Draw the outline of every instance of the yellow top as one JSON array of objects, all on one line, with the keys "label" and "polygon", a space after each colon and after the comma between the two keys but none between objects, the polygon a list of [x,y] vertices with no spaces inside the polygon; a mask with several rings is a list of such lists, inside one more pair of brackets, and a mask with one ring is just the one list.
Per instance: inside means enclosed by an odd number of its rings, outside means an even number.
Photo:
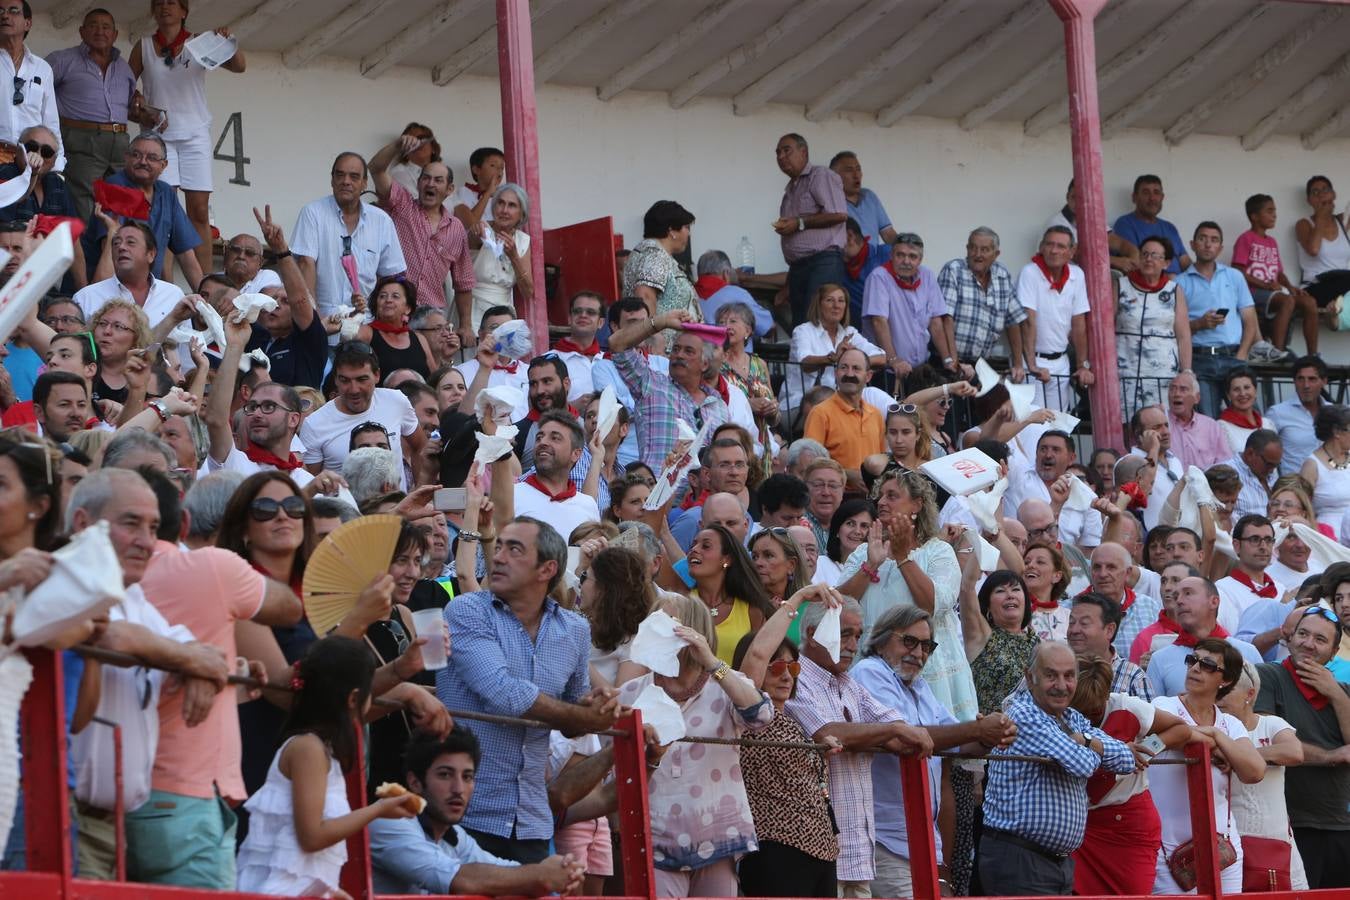
[{"label": "yellow top", "polygon": [[748,602],[735,598],[729,613],[721,621],[715,620],[715,630],[717,637],[716,656],[731,666],[736,647],[742,638],[752,630]]}]

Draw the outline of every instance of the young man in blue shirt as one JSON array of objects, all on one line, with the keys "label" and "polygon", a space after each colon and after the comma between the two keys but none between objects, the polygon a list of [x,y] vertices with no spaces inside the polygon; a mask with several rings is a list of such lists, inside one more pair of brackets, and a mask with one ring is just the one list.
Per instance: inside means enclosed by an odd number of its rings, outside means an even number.
[{"label": "young man in blue shirt", "polygon": [[1190,267],[1192,261],[1186,253],[1186,247],[1177,229],[1170,221],[1160,218],[1164,197],[1161,179],[1157,175],[1145,174],[1136,178],[1131,196],[1136,208],[1133,212],[1120,216],[1113,225],[1112,231],[1138,248],[1146,237],[1157,236],[1170,241],[1173,247],[1173,257],[1166,270],[1175,276]]}]

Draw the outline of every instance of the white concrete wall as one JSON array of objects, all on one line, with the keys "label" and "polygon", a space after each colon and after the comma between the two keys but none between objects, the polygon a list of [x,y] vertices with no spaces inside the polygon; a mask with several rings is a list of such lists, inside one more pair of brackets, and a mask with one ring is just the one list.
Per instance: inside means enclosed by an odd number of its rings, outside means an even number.
[{"label": "white concrete wall", "polygon": [[[754,241],[759,271],[779,270],[783,262],[770,223],[776,216],[784,181],[774,162],[773,149],[782,132],[801,131],[819,163],[845,147],[859,153],[866,183],[881,196],[898,227],[923,234],[933,267],[962,252],[969,228],[985,223],[1002,234],[1005,263],[1015,271],[1032,253],[1043,224],[1060,207],[1071,169],[1068,130],[1061,128],[1037,140],[1024,136],[1018,123],[994,123],[969,134],[948,120],[909,119],[892,129],[877,128],[868,115],[817,124],[806,122],[798,108],[773,106],[753,117],[736,118],[725,99],[704,99],[672,111],[664,95],[632,93],[601,103],[592,89],[543,86],[538,93],[544,224],[549,227],[611,214],[630,247],[641,234],[641,215],[655,199],[676,199],[695,213],[694,252],[717,246],[733,254],[742,233]],[[291,223],[302,204],[327,192],[330,161],[345,148],[369,154],[414,119],[433,127],[458,180],[467,175],[467,156],[477,145],[500,144],[499,88],[495,80],[465,77],[444,88],[432,85],[427,71],[397,68],[376,81],[359,77],[354,60],[324,58],[306,70],[286,70],[276,54],[250,53],[245,75],[220,72],[207,77],[216,138],[233,112],[242,112],[249,188],[228,183],[234,166],[216,161],[213,211],[222,234],[256,229],[249,207],[269,202],[280,221]],[[1302,184],[1311,173],[1327,174],[1350,200],[1346,139],[1327,143],[1315,153],[1306,152],[1294,137],[1275,137],[1256,153],[1243,152],[1236,138],[1195,135],[1179,148],[1169,148],[1157,132],[1132,131],[1105,146],[1105,165],[1111,217],[1128,211],[1130,184],[1141,171],[1161,175],[1168,193],[1164,213],[1188,237],[1197,221],[1211,217],[1221,223],[1230,242],[1246,227],[1242,201],[1257,191],[1275,196],[1281,217],[1277,232],[1287,266],[1294,262],[1293,222],[1306,211]],[[29,41],[40,54],[79,41],[72,28],[54,36],[39,14]]]}]

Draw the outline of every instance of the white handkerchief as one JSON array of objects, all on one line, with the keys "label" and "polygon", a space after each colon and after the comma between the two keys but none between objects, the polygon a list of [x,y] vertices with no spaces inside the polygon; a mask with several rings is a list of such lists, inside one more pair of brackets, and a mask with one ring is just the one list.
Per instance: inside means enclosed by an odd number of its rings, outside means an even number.
[{"label": "white handkerchief", "polygon": [[354,339],[358,333],[362,324],[362,316],[358,315],[349,315],[343,319],[339,327],[339,336],[341,341],[349,341]]},{"label": "white handkerchief", "polygon": [[983,396],[992,390],[999,382],[999,376],[984,359],[980,357],[975,364],[975,372],[980,384],[976,396]]},{"label": "white handkerchief", "polygon": [[1286,522],[1277,520],[1272,522],[1272,526],[1274,534],[1274,547],[1278,548],[1291,533],[1290,525]]},{"label": "white handkerchief", "polygon": [[1215,527],[1215,535],[1214,550],[1227,556],[1231,559],[1236,560],[1237,558],[1231,533],[1220,528]]},{"label": "white handkerchief", "polygon": [[226,346],[226,340],[223,319],[217,311],[203,300],[197,300],[196,309],[206,325],[205,331],[207,339],[205,344],[215,343],[222,352]]},{"label": "white handkerchief", "polygon": [[497,385],[483,389],[475,399],[475,408],[479,421],[491,420],[501,425],[511,425],[511,417],[514,409],[525,401],[522,393],[518,388],[508,385]]},{"label": "white handkerchief", "polygon": [[987,490],[968,495],[965,500],[982,531],[992,533],[997,532],[1000,527],[1000,509],[1003,496],[1009,486],[1006,478],[1001,478]]},{"label": "white handkerchief", "polygon": [[630,646],[630,658],[633,662],[646,667],[656,673],[674,678],[679,672],[678,652],[686,645],[685,641],[675,635],[676,620],[662,610],[655,610],[640,623],[638,631]]},{"label": "white handkerchief", "polygon": [[827,650],[832,661],[837,664],[840,659],[841,637],[841,619],[842,607],[831,607],[826,610],[814,632],[814,641]]},{"label": "white handkerchief", "polygon": [[504,255],[505,251],[504,245],[500,237],[492,227],[486,227],[482,239],[482,243],[486,246],[491,249],[495,257],[499,259]]},{"label": "white handkerchief", "polygon": [[1187,468],[1184,476],[1188,491],[1197,505],[1217,506],[1217,502],[1214,496],[1204,473],[1199,467],[1192,465]]},{"label": "white handkerchief", "polygon": [[262,311],[274,311],[277,307],[277,300],[267,295],[259,293],[238,294],[231,302],[236,311],[232,321],[237,322],[246,320],[251,324],[256,322]]},{"label": "white handkerchief", "polygon": [[1020,384],[1006,383],[1013,406],[1014,419],[1019,422],[1025,420],[1036,408],[1034,404],[1035,386],[1031,384]]},{"label": "white handkerchief", "polygon": [[1072,483],[1069,495],[1064,504],[1064,508],[1079,511],[1085,511],[1090,509],[1092,504],[1097,498],[1095,494],[1087,484],[1077,477],[1072,477]]},{"label": "white handkerchief", "polygon": [[486,466],[501,459],[512,451],[512,440],[515,435],[507,436],[500,433],[492,435],[486,435],[479,432],[476,437],[478,442],[474,457],[474,461]]},{"label": "white handkerchief", "polygon": [[121,575],[121,566],[109,536],[109,524],[101,521],[76,534],[69,543],[52,554],[54,562],[50,575],[22,600],[15,614],[12,629],[16,641],[23,646],[37,646],[51,639],[72,623],[105,613],[114,603],[121,602],[125,596]]},{"label": "white handkerchief", "polygon": [[980,568],[982,572],[993,572],[1000,568],[1000,561],[1001,555],[997,547],[991,544],[980,535],[972,532],[974,535]]},{"label": "white handkerchief", "polygon": [[257,348],[247,354],[241,356],[239,368],[242,373],[247,373],[258,367],[270,371],[270,359],[261,348]]},{"label": "white handkerchief", "polygon": [[1311,569],[1314,566],[1327,567],[1336,562],[1350,562],[1350,548],[1324,535],[1319,531],[1300,522],[1292,524],[1292,533],[1305,543],[1310,549],[1309,561]]},{"label": "white handkerchief", "polygon": [[178,323],[166,336],[166,340],[170,340],[182,346],[189,346],[191,341],[194,337],[198,339],[205,345],[208,338],[207,332],[193,330],[190,318]]},{"label": "white handkerchief", "polygon": [[661,688],[654,684],[648,684],[639,694],[632,707],[640,711],[644,726],[649,725],[654,729],[659,743],[665,745],[684,737],[687,729],[682,710]]},{"label": "white handkerchief", "polygon": [[1080,422],[1080,419],[1060,410],[1053,410],[1054,418],[1048,426],[1047,430],[1059,430],[1071,435]]},{"label": "white handkerchief", "polygon": [[598,401],[599,405],[595,428],[604,438],[608,437],[617,422],[620,408],[613,385],[608,385],[603,390]]},{"label": "white handkerchief", "polygon": [[497,327],[492,334],[496,351],[504,357],[517,360],[526,358],[531,352],[533,348],[532,339],[528,324],[522,319],[513,319]]}]

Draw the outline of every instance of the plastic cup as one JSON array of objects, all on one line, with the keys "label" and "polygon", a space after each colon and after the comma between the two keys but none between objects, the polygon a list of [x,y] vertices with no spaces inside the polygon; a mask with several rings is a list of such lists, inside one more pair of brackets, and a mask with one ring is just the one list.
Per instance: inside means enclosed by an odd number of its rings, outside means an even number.
[{"label": "plastic cup", "polygon": [[428,641],[420,647],[426,671],[444,669],[448,663],[444,640],[446,626],[443,609],[427,609],[418,611],[412,614],[414,628],[418,637],[425,637]]}]

